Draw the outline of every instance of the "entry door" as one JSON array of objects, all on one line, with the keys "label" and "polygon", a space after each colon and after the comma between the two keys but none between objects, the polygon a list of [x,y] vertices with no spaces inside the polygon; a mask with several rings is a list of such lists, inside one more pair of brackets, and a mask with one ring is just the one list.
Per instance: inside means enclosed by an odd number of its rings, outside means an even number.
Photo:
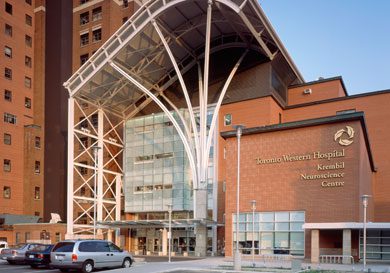
[{"label": "entry door", "polygon": [[154,238],[148,238],[147,241],[147,251],[153,252],[154,250]]}]

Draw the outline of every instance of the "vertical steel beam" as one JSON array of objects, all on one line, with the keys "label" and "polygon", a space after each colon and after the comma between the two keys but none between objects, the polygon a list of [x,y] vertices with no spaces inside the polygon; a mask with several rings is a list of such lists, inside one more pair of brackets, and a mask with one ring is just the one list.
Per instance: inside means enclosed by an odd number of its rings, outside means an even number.
[{"label": "vertical steel beam", "polygon": [[122,185],[121,176],[118,174],[115,179],[115,198],[116,202],[115,215],[115,219],[116,221],[120,221],[121,219],[121,191]]},{"label": "vertical steel beam", "polygon": [[73,237],[74,217],[73,213],[74,197],[74,156],[74,106],[75,102],[73,97],[68,98],[68,141],[67,162],[68,160],[67,169],[67,232],[66,237],[70,239]]},{"label": "vertical steel beam", "polygon": [[103,159],[104,150],[105,150],[103,141],[104,131],[104,115],[103,110],[99,108],[98,111],[98,139],[97,144],[100,149],[98,149],[97,166],[97,221],[102,221],[103,219],[103,162],[104,164]]}]

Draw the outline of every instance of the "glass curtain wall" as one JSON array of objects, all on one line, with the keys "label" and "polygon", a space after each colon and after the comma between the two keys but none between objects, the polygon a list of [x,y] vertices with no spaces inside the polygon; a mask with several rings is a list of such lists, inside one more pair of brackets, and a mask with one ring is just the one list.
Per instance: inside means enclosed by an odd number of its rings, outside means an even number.
[{"label": "glass curtain wall", "polygon": [[[383,260],[390,260],[390,230],[379,230],[370,229],[367,230],[366,247],[366,259]],[[360,257],[363,257],[363,231],[360,231]]]},{"label": "glass curtain wall", "polygon": [[[252,254],[252,241],[254,241],[254,250],[255,254],[289,254],[299,256],[304,256],[304,230],[301,228],[305,221],[305,215],[303,211],[291,211],[289,212],[255,212],[253,220],[252,216],[252,212],[242,213],[239,214],[239,248],[241,253],[246,254]],[[233,249],[236,250],[236,240],[237,236],[236,227],[236,213],[233,216]]]}]

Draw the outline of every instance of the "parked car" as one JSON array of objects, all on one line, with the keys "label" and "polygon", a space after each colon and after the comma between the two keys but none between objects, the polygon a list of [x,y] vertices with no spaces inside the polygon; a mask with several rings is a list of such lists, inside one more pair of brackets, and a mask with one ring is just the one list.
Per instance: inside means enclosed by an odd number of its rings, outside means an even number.
[{"label": "parked car", "polygon": [[50,267],[50,253],[54,245],[40,245],[28,251],[26,251],[25,256],[25,262],[33,268],[36,268],[40,266]]},{"label": "parked car", "polygon": [[4,248],[5,249],[9,248],[8,245],[9,244],[5,241],[0,241],[0,254]]},{"label": "parked car", "polygon": [[90,273],[96,268],[120,267],[127,268],[132,265],[133,259],[131,255],[126,251],[124,251],[111,242],[103,240],[68,240],[57,243],[52,250],[51,255],[51,267],[59,269],[63,272],[66,272],[70,269],[76,269],[80,270],[84,273]]},{"label": "parked car", "polygon": [[24,244],[20,244],[14,247],[7,249],[2,250],[1,255],[2,260],[7,260],[9,264],[24,263],[25,255],[26,251],[29,251],[42,244],[32,243],[28,243]]}]

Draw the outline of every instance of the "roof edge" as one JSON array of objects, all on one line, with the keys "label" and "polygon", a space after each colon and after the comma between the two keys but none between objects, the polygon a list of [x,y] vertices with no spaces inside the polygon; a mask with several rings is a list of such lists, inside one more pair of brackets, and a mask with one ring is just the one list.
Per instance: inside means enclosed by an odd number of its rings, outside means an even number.
[{"label": "roof edge", "polygon": [[[356,113],[340,114],[340,115],[324,117],[311,119],[296,121],[278,124],[249,128],[242,130],[242,136],[248,135],[265,133],[279,131],[294,129],[302,128],[327,124],[331,124],[348,121],[360,121],[363,131],[363,135],[365,142],[368,155],[372,172],[376,172],[377,170],[374,163],[371,146],[369,140],[366,124],[364,112],[354,112]],[[220,134],[222,138],[226,139],[236,137],[236,130],[221,132]]]}]

